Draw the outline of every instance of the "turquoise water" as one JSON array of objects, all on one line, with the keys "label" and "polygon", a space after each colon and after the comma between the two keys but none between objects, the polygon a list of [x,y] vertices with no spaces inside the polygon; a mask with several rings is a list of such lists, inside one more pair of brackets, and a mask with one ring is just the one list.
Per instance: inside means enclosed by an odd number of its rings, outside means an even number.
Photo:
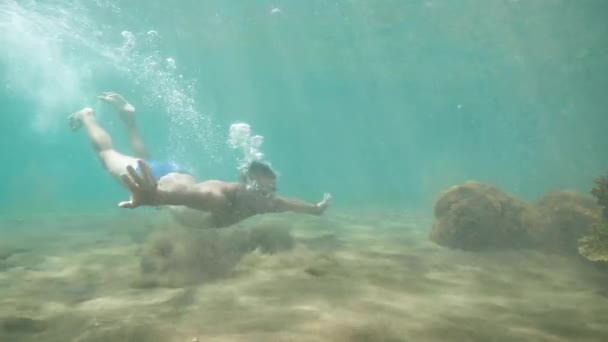
[{"label": "turquoise water", "polygon": [[153,156],[172,156],[193,167],[202,178],[235,179],[235,156],[226,145],[229,124],[243,120],[265,138],[264,153],[281,174],[280,189],[315,201],[325,191],[333,192],[336,206],[397,203],[426,206],[444,187],[470,179],[490,182],[518,195],[533,199],[549,189],[572,188],[587,191],[591,179],[606,168],[605,142],[606,74],[606,3],[602,1],[347,1],[253,1],[244,3],[219,1],[183,2],[178,4],[101,1],[4,1],[0,8],[2,55],[0,70],[3,82],[1,123],[5,165],[2,169],[1,211],[64,211],[82,205],[91,209],[112,205],[123,193],[101,171],[84,138],[67,131],[64,117],[85,105],[100,110],[101,122],[110,131],[120,151],[128,152],[124,130],[108,108],[94,98],[102,91],[118,91],[138,107],[143,136]]},{"label": "turquoise water", "polygon": [[[195,335],[202,341],[363,341],[388,340],[425,341],[466,340],[601,341],[606,336],[606,274],[574,257],[536,252],[475,254],[441,247],[428,240],[434,202],[446,188],[471,180],[491,184],[516,197],[533,202],[549,191],[569,189],[588,195],[595,177],[607,172],[608,82],[608,2],[601,0],[332,0],[169,1],[83,0],[0,0],[0,143],[3,161],[0,176],[0,341],[191,341]],[[191,232],[149,209],[121,210],[116,205],[129,194],[104,172],[83,132],[70,132],[67,115],[90,105],[120,152],[130,153],[126,129],[113,109],[96,98],[102,91],[117,91],[137,108],[137,122],[152,160],[176,160],[200,179],[236,180],[242,152],[228,145],[231,124],[246,123],[264,140],[260,151],[279,173],[280,193],[317,203],[327,191],[334,197],[325,217],[287,216],[256,218],[221,233]],[[239,236],[259,228],[272,231],[258,235],[272,252],[254,252]]]}]

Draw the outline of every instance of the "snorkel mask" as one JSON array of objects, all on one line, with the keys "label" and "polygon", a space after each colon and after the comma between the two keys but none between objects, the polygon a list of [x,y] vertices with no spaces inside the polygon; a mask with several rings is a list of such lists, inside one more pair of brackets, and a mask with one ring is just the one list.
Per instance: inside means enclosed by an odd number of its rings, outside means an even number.
[{"label": "snorkel mask", "polygon": [[257,161],[253,161],[241,170],[241,180],[245,187],[245,189],[248,193],[253,194],[259,197],[270,198],[274,196],[276,192],[276,175],[269,165],[265,163]]},{"label": "snorkel mask", "polygon": [[255,180],[248,178],[245,186],[247,190],[257,195],[265,198],[269,198],[273,197],[276,191],[275,187],[266,186],[262,185]]}]

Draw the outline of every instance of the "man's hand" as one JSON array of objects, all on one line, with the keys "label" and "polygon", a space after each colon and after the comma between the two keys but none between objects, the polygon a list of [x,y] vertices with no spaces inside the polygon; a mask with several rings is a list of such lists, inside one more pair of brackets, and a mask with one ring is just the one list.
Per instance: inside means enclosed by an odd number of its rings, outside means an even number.
[{"label": "man's hand", "polygon": [[332,198],[331,194],[327,193],[325,193],[322,201],[320,202],[316,205],[319,209],[322,214],[327,208],[331,202]]},{"label": "man's hand", "polygon": [[123,112],[135,112],[135,107],[129,103],[120,95],[114,92],[104,92],[97,98],[114,106],[118,111]]},{"label": "man's hand", "polygon": [[140,160],[138,163],[142,176],[139,175],[131,165],[127,166],[127,172],[129,173],[122,176],[122,180],[131,192],[131,196],[129,201],[124,201],[119,203],[119,207],[124,208],[135,208],[144,205],[153,205],[157,204],[158,195],[157,188],[157,184],[152,175],[148,165],[144,162]]}]

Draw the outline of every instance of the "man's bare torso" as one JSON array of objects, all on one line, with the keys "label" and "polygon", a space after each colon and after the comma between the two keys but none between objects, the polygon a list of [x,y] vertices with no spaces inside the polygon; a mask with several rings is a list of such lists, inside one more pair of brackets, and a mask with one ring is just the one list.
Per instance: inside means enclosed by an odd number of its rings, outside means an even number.
[{"label": "man's bare torso", "polygon": [[220,199],[214,209],[210,211],[204,212],[183,207],[172,207],[172,213],[179,222],[188,226],[202,228],[220,228],[230,226],[255,215],[269,212],[273,204],[272,199],[258,198],[260,197],[253,198],[245,190],[244,185],[240,183],[211,180],[198,183],[192,176],[185,174],[171,173],[161,178],[158,183],[159,189],[166,190],[171,190],[182,187],[195,187],[214,192],[216,196]]}]

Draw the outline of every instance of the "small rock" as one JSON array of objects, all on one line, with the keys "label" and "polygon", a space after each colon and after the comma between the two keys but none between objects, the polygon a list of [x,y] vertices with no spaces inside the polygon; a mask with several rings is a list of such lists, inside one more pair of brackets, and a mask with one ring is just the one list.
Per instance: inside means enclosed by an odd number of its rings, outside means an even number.
[{"label": "small rock", "polygon": [[327,271],[325,270],[313,267],[309,267],[304,270],[307,274],[308,274],[315,277],[319,277],[323,276],[327,274]]}]

